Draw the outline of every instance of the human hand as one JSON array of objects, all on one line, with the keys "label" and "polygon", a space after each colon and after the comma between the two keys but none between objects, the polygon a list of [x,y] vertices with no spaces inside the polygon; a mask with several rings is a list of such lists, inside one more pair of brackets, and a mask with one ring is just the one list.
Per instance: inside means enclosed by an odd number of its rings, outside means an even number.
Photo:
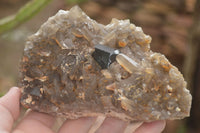
[{"label": "human hand", "polygon": [[[20,112],[20,105],[19,101],[20,97],[20,92],[19,88],[15,87],[14,87],[10,89],[10,90],[6,95],[1,98],[0,99],[0,133],[11,133],[9,132],[16,133],[54,133],[52,129],[51,129],[55,121],[55,117],[52,116],[44,113],[34,112],[36,111],[30,111],[24,115],[23,119],[21,120],[17,126],[13,129],[13,125],[16,120],[18,119]],[[96,120],[95,116],[94,118],[82,118],[75,120],[66,120],[61,127],[58,132],[59,133],[88,133],[88,132],[91,128],[91,127]],[[124,122],[120,120],[112,118],[106,118],[100,127],[95,133],[123,133],[127,127],[127,123]],[[165,126],[165,121],[155,121],[157,122],[145,123],[138,125],[132,126],[132,132],[135,133],[161,133]]]}]

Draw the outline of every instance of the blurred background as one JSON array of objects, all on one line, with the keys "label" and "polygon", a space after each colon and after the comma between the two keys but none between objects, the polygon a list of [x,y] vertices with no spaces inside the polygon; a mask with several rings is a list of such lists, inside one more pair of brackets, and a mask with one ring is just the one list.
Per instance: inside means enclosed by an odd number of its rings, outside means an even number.
[{"label": "blurred background", "polygon": [[[0,0],[0,20],[0,30],[0,96],[3,96],[11,86],[17,86],[18,75],[18,65],[23,52],[24,46],[27,36],[35,33],[39,28],[49,17],[54,15],[60,9],[68,10],[74,5],[78,4],[88,16],[100,23],[105,24],[109,24],[112,18],[123,19],[128,19],[137,26],[142,27],[144,32],[152,37],[151,47],[152,51],[159,52],[165,55],[173,65],[175,65],[183,74],[190,90],[193,96],[193,101],[191,115],[188,119],[173,121],[168,121],[164,133],[200,133],[200,0],[42,0],[41,1],[46,1],[43,5],[38,7],[40,10],[35,11],[27,17],[22,18],[23,20],[19,22],[14,22],[18,20],[11,20],[10,25],[4,24],[8,20],[2,19],[18,12],[18,15],[23,15],[23,9],[20,10],[21,14],[17,11],[27,3],[32,1],[28,0]],[[58,126],[61,120],[57,120]],[[34,0],[39,2],[40,0]]]}]

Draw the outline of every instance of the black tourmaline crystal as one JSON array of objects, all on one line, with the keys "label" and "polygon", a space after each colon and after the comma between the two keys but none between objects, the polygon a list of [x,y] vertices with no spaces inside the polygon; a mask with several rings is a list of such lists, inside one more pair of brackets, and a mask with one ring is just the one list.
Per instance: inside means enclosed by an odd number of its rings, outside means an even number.
[{"label": "black tourmaline crystal", "polygon": [[102,69],[104,69],[108,68],[110,64],[114,62],[116,58],[116,55],[119,54],[119,50],[116,50],[112,48],[102,45],[96,45],[95,48],[95,50],[93,54],[92,55],[93,57],[96,61],[100,65]]}]

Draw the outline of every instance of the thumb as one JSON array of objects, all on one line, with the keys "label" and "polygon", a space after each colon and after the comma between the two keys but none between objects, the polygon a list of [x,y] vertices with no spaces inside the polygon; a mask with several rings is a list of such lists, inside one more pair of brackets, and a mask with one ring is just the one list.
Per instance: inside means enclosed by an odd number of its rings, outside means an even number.
[{"label": "thumb", "polygon": [[18,118],[20,110],[20,105],[19,101],[20,97],[20,93],[21,93],[19,88],[15,87],[12,87],[6,95],[1,98],[0,99],[0,119],[1,117],[0,126],[0,132],[10,132],[12,128],[12,126],[15,120]]}]

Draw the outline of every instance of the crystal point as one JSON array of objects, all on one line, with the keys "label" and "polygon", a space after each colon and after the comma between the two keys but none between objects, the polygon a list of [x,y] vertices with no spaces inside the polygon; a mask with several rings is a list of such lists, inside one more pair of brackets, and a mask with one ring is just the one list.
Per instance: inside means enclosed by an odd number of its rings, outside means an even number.
[{"label": "crystal point", "polygon": [[103,69],[105,69],[109,67],[111,63],[113,63],[115,60],[116,56],[119,52],[119,50],[116,50],[106,46],[102,45],[96,45],[95,48],[95,50],[93,54],[92,55],[93,57],[98,63],[101,67]]}]

